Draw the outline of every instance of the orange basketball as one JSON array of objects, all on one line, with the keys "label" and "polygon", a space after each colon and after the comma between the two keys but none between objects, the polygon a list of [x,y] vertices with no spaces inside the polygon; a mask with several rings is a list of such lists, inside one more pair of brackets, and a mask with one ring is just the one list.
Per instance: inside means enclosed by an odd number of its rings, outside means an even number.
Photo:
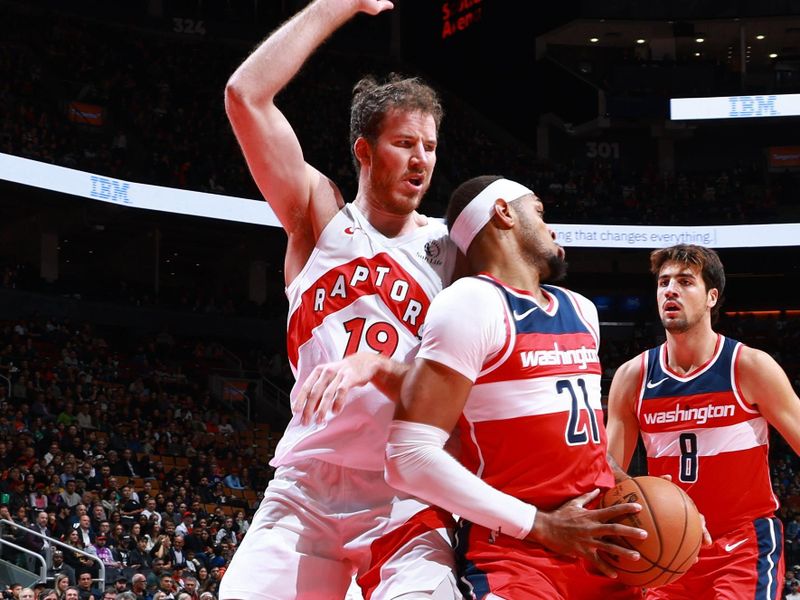
[{"label": "orange basketball", "polygon": [[639,503],[642,507],[641,512],[622,516],[616,522],[647,530],[649,536],[643,540],[634,540],[630,538],[617,538],[616,544],[637,550],[641,557],[637,562],[623,557],[604,553],[604,557],[618,571],[618,581],[633,586],[652,588],[677,580],[694,564],[702,542],[702,522],[701,517],[692,499],[678,486],[663,478],[648,476],[640,476],[625,480],[606,492],[601,502],[602,507],[631,502]]}]

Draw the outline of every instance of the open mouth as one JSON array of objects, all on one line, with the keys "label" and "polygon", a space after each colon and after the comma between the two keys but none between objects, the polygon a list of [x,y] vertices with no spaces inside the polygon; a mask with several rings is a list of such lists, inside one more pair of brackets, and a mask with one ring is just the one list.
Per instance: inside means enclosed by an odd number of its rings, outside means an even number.
[{"label": "open mouth", "polygon": [[415,175],[409,176],[406,180],[407,182],[416,187],[419,187],[423,185],[425,181],[425,178],[423,174]]},{"label": "open mouth", "polygon": [[674,302],[666,302],[663,306],[663,313],[666,315],[673,315],[679,312],[681,307],[678,303]]}]

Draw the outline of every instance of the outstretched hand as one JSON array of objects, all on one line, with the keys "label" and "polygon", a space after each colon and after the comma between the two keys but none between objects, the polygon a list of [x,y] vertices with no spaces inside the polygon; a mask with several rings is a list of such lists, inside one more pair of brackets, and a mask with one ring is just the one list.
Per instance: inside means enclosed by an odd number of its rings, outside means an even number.
[{"label": "outstretched hand", "polygon": [[621,555],[634,560],[639,560],[639,553],[626,547],[615,544],[613,538],[631,538],[638,541],[647,537],[645,530],[617,523],[610,522],[624,515],[639,512],[642,507],[637,503],[622,503],[604,508],[586,509],[585,505],[595,499],[600,493],[599,488],[571,500],[552,512],[538,511],[536,517],[533,529],[526,539],[540,544],[560,554],[582,558],[588,561],[604,574],[615,579],[617,575],[613,566],[601,557],[600,550],[612,555]]},{"label": "outstretched hand", "polygon": [[292,412],[301,413],[301,421],[305,426],[313,421],[321,422],[329,415],[338,414],[344,406],[348,392],[352,389],[369,383],[377,373],[379,368],[379,356],[363,353],[356,353],[342,360],[319,365],[315,367],[305,381],[297,395],[292,402]]}]

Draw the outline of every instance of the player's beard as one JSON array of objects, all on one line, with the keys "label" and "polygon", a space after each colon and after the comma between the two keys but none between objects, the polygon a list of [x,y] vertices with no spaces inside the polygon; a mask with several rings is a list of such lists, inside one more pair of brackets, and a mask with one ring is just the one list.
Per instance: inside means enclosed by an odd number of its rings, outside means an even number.
[{"label": "player's beard", "polygon": [[675,334],[683,333],[689,330],[702,319],[702,314],[693,319],[687,316],[685,312],[681,315],[682,316],[669,318],[661,316],[662,325],[666,331]]},{"label": "player's beard", "polygon": [[558,254],[551,254],[547,260],[547,275],[542,277],[542,283],[555,283],[561,281],[566,277],[568,269],[568,264],[564,258]]}]

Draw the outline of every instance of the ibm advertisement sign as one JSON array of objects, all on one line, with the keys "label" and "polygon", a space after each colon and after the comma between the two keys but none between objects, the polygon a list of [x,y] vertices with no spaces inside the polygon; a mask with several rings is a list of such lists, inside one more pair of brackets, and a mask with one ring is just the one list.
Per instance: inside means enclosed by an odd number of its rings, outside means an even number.
[{"label": "ibm advertisement sign", "polygon": [[733,96],[686,98],[676,98],[670,99],[670,120],[734,119],[739,118],[758,118],[796,116],[800,114],[800,94],[773,94],[767,95]]}]

